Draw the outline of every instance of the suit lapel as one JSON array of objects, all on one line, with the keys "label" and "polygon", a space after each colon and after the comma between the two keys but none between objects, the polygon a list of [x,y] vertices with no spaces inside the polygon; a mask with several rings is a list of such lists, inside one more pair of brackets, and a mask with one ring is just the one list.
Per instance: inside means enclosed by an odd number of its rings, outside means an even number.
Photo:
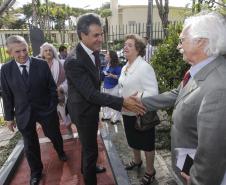
[{"label": "suit lapel", "polygon": [[[18,66],[15,60],[13,60],[13,64],[12,62],[13,66],[13,68],[14,74],[13,75],[18,83],[19,84],[21,84],[25,90],[27,87],[23,79],[19,68],[18,67]],[[19,83],[18,81],[19,79]]]},{"label": "suit lapel", "polygon": [[213,70],[218,66],[222,64],[223,61],[224,63],[224,59],[220,56],[221,57],[217,57],[215,60],[208,64],[204,67],[191,79],[189,81],[185,87],[183,89],[181,85],[181,88],[178,97],[175,104],[176,105],[183,99],[191,93],[196,89],[201,86],[202,83]]},{"label": "suit lapel", "polygon": [[90,72],[91,73],[96,77],[98,81],[100,80],[99,71],[97,67],[95,66],[93,62],[89,56],[85,51],[79,43],[77,47],[77,53],[78,51],[77,56],[80,57],[78,56],[82,57],[79,59],[80,61],[85,63],[85,67],[88,68],[88,69]]},{"label": "suit lapel", "polygon": [[194,80],[196,79],[190,79],[189,81],[183,89],[182,85],[177,99],[175,105],[177,105],[179,101],[180,101],[190,94],[191,93],[196,89],[198,88],[198,85],[196,81]]},{"label": "suit lapel", "polygon": [[29,77],[29,82],[31,86],[31,83],[32,79],[35,79],[35,75],[37,75],[35,70],[37,70],[36,66],[36,62],[34,58],[31,57],[30,60]]}]

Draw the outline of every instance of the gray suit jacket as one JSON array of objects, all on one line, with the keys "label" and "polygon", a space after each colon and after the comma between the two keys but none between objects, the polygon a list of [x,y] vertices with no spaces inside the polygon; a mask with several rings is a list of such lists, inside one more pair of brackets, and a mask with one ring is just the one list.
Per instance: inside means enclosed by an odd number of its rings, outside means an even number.
[{"label": "gray suit jacket", "polygon": [[192,185],[220,185],[221,182],[226,171],[226,62],[225,58],[218,56],[215,60],[204,67],[193,77],[183,89],[180,84],[177,89],[156,96],[143,98],[142,103],[150,110],[154,110],[169,107],[174,107],[174,109],[172,117],[173,123],[171,131],[172,157],[175,166],[175,148],[193,148],[197,149],[193,165],[190,170],[191,182]]}]

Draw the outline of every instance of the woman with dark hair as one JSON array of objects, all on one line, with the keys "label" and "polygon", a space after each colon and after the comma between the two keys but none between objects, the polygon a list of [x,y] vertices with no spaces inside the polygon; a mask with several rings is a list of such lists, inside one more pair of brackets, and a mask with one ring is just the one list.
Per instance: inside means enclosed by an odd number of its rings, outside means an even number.
[{"label": "woman with dark hair", "polygon": [[[107,61],[107,65],[103,70],[102,75],[104,75],[104,81],[103,90],[104,92],[112,95],[119,96],[118,81],[118,79],[121,73],[121,67],[119,66],[119,62],[117,54],[115,51],[109,50],[105,56],[105,60]],[[121,113],[108,107],[104,107],[103,110],[103,115],[102,120],[111,120],[112,125],[113,124],[117,124],[121,119]]]},{"label": "woman with dark hair", "polygon": [[[142,38],[136,34],[132,34],[126,36],[124,44],[124,55],[127,60],[126,65],[122,69],[121,75],[119,79],[120,95],[123,97],[127,97],[132,95],[136,93],[143,97],[157,95],[158,93],[158,87],[156,78],[155,73],[151,65],[149,64],[142,58],[145,54],[145,44]],[[155,127],[145,131],[140,131],[135,129],[135,124],[137,120],[137,116],[135,113],[124,110],[122,112],[125,131],[126,136],[128,144],[133,150],[134,155],[134,159],[130,163],[126,165],[126,170],[130,170],[141,167],[142,163],[141,156],[141,150],[144,151],[145,156],[146,160],[146,171],[144,176],[141,181],[141,185],[148,185],[152,183],[154,179],[155,175],[154,163],[155,147]]]}]

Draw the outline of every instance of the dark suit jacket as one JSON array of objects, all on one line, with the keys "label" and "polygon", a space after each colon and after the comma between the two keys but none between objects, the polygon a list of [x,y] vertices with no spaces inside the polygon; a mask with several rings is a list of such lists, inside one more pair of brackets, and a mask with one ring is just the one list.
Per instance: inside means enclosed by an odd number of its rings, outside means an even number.
[{"label": "dark suit jacket", "polygon": [[57,102],[58,102],[57,98],[56,85],[51,74],[48,64],[44,61],[40,59],[34,58],[30,58],[29,81],[29,87],[24,82],[21,73],[15,61],[13,60],[3,65],[1,71],[2,95],[4,107],[5,115],[5,120],[14,120],[15,116],[18,129],[24,129],[28,123],[30,119],[31,113],[35,113],[38,119],[43,119],[48,116],[53,112],[56,111]]},{"label": "dark suit jacket", "polygon": [[70,54],[65,63],[65,69],[66,75],[68,82],[68,108],[72,121],[73,122],[77,122],[80,116],[96,119],[99,117],[100,106],[108,106],[112,108],[117,110],[121,110],[123,102],[123,98],[113,96],[100,92],[100,75],[99,71],[92,61],[88,54],[85,51],[79,43],[76,48]]}]

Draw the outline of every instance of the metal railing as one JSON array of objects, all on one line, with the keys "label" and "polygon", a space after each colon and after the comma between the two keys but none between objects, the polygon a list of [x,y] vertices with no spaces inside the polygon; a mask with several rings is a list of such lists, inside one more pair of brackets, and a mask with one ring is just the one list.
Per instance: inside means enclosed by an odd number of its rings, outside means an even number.
[{"label": "metal railing", "polygon": [[[147,26],[146,23],[135,23],[137,24],[126,25],[128,24],[124,25],[109,26],[108,31],[108,43],[109,41],[113,42],[119,40],[123,40],[126,34],[129,34],[134,33],[139,35],[143,37],[146,36],[146,30]],[[154,46],[156,46],[159,42],[160,41],[164,39],[165,37],[163,29],[162,24],[161,22],[154,22],[152,26],[152,37],[151,44]],[[170,24],[178,24],[181,22],[170,22]]]}]

